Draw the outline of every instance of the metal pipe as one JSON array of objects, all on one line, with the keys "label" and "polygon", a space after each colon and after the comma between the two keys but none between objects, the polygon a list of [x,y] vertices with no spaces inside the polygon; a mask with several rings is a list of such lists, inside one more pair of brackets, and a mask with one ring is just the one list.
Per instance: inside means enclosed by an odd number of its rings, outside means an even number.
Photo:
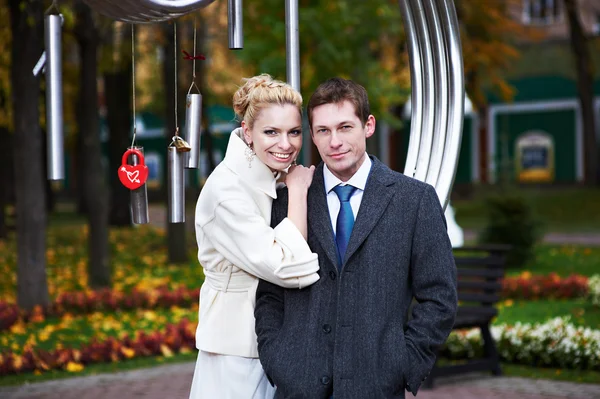
[{"label": "metal pipe", "polygon": [[61,43],[61,27],[62,15],[50,14],[45,16],[45,44],[47,60],[46,65],[46,116],[47,138],[47,178],[50,180],[61,180],[65,178],[64,165],[64,145],[63,122],[63,107]]},{"label": "metal pipe", "polygon": [[286,40],[286,64],[287,82],[295,89],[299,92],[301,91],[300,79],[299,28],[299,19],[298,0],[285,0]]},{"label": "metal pipe", "polygon": [[[149,223],[148,201],[147,190],[147,186],[145,183],[140,187],[130,191],[130,202],[132,223],[137,224],[145,224]],[[136,165],[140,164],[140,160],[137,155],[131,154],[128,159],[128,164],[132,165]],[[137,149],[144,155],[144,150],[142,146],[135,146],[128,149]]]},{"label": "metal pipe", "polygon": [[243,13],[242,0],[228,0],[228,27],[229,49],[243,49],[244,44],[243,39]]},{"label": "metal pipe", "polygon": [[436,99],[434,106],[434,119],[432,149],[425,181],[435,187],[440,173],[445,144],[448,115],[448,102],[449,98],[448,79],[448,67],[444,41],[439,13],[434,0],[425,0],[424,3],[432,44],[434,67],[434,75]]},{"label": "metal pipe", "polygon": [[449,96],[447,134],[441,169],[442,170],[435,188],[443,208],[447,205],[451,188],[454,182],[462,138],[462,132],[464,113],[465,90],[464,81],[464,70],[458,20],[454,3],[443,0],[436,0],[444,28],[444,41],[448,59],[449,71]]},{"label": "metal pipe", "polygon": [[422,61],[423,99],[422,128],[421,137],[415,173],[414,177],[419,180],[425,181],[430,159],[432,142],[433,136],[435,92],[435,79],[432,50],[426,18],[425,11],[421,0],[414,0],[410,2],[412,6],[417,35]]},{"label": "metal pipe", "polygon": [[168,148],[168,219],[169,223],[181,223],[185,222],[185,186],[183,160],[183,153],[178,151],[174,145],[170,145]]},{"label": "metal pipe", "polygon": [[414,178],[420,143],[422,124],[423,100],[422,61],[412,12],[410,0],[399,0],[400,9],[404,25],[404,30],[407,42],[410,63],[411,91],[411,127],[409,145],[404,170],[404,174]]},{"label": "metal pipe", "polygon": [[199,162],[201,135],[202,109],[202,95],[198,93],[193,93],[187,95],[186,110],[185,139],[191,148],[192,149],[184,154],[184,162],[185,168],[196,169],[199,167]]}]

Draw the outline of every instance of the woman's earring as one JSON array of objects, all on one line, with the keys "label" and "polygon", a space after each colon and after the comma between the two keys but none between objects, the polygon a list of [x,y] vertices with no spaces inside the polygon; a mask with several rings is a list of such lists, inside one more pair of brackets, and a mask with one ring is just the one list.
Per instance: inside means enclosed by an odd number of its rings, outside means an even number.
[{"label": "woman's earring", "polygon": [[251,168],[252,166],[252,162],[255,156],[255,152],[254,152],[252,147],[249,145],[245,150],[245,155],[246,159],[248,162],[248,168]]}]

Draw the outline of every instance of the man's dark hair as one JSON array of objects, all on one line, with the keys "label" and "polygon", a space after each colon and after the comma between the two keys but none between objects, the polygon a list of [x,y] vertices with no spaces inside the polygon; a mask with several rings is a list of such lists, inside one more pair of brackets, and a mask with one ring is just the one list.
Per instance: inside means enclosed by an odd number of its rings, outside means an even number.
[{"label": "man's dark hair", "polygon": [[312,129],[312,115],[313,109],[321,105],[328,104],[341,104],[345,101],[349,101],[354,106],[356,115],[364,126],[370,114],[370,109],[367,91],[364,87],[350,80],[336,77],[337,78],[331,78],[319,85],[309,100],[307,108],[308,119],[310,128]]}]

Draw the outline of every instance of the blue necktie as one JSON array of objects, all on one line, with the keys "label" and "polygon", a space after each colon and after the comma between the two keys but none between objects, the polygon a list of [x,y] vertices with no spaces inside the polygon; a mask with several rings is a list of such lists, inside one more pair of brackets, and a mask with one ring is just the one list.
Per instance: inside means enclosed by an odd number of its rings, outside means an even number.
[{"label": "blue necktie", "polygon": [[342,264],[354,223],[354,217],[351,206],[349,201],[353,194],[357,188],[350,185],[338,185],[332,189],[334,190],[340,201],[340,210],[337,218],[336,229],[336,241],[339,259],[339,267],[341,270]]}]

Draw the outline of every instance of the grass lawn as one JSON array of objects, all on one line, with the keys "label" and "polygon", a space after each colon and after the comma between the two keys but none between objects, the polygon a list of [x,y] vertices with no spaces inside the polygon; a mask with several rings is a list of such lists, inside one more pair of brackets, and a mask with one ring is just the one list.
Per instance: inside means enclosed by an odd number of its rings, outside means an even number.
[{"label": "grass lawn", "polygon": [[[517,192],[521,193],[532,205],[536,214],[544,224],[545,231],[562,232],[600,232],[600,188],[568,187],[530,187],[526,188],[514,188]],[[461,227],[466,229],[479,230],[485,226],[486,220],[485,206],[484,201],[488,195],[497,192],[501,188],[493,186],[478,186],[473,189],[472,195],[469,199],[459,198],[452,201],[452,206],[454,207],[456,220]]]},{"label": "grass lawn", "polygon": [[600,274],[600,247],[590,247],[570,245],[565,245],[561,246],[541,244],[535,248],[535,257],[525,267],[517,269],[507,269],[507,276],[517,275],[526,270],[534,274],[548,274],[552,272],[556,273],[562,277],[565,277],[571,274],[580,274],[588,276],[596,274]]},{"label": "grass lawn", "polygon": [[570,316],[573,324],[580,326],[585,326],[594,329],[600,329],[600,307],[593,305],[584,299],[558,300],[547,299],[549,300],[526,301],[508,300],[503,302],[499,307],[499,314],[496,319],[494,324],[514,324],[518,322],[527,322],[529,323],[544,322],[551,318],[562,316]]}]

